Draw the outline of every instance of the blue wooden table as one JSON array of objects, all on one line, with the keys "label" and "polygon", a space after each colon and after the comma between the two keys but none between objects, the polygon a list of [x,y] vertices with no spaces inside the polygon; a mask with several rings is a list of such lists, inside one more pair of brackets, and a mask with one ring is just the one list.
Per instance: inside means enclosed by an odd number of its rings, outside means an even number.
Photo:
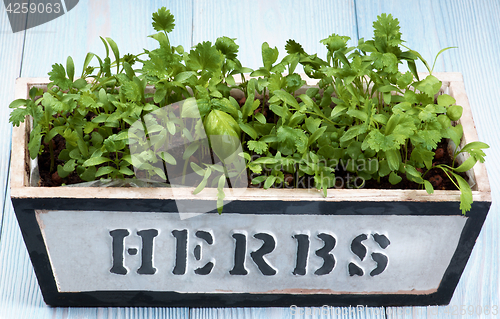
[{"label": "blue wooden table", "polygon": [[[256,1],[222,0],[137,1],[129,0],[81,0],[76,7],[59,18],[26,31],[12,33],[4,6],[0,10],[0,193],[3,209],[0,215],[0,319],[51,318],[275,318],[457,318],[500,317],[500,248],[499,167],[500,131],[495,123],[500,117],[500,104],[498,96],[500,79],[500,2],[496,0],[423,0],[417,1],[381,0],[308,0],[296,1],[260,0]],[[351,43],[356,44],[358,38],[372,38],[372,21],[381,13],[391,13],[399,19],[403,36],[409,46],[431,61],[440,49],[450,46],[459,48],[445,52],[438,60],[434,71],[462,72],[480,139],[492,146],[487,151],[487,167],[492,190],[493,204],[450,305],[446,307],[368,308],[318,308],[312,309],[268,308],[221,309],[169,308],[49,308],[43,301],[11,204],[9,190],[9,178],[11,135],[8,104],[14,99],[14,84],[17,77],[46,77],[53,63],[65,63],[67,56],[72,56],[77,67],[82,65],[86,52],[91,51],[103,56],[105,52],[99,36],[110,37],[117,43],[122,53],[139,53],[143,48],[154,49],[157,42],[146,36],[155,33],[151,26],[151,14],[164,5],[175,15],[176,26],[171,36],[171,42],[188,48],[202,41],[212,41],[223,35],[236,38],[240,48],[239,58],[247,67],[258,68],[261,64],[261,43],[267,41],[272,47],[277,46],[283,58],[285,41],[291,38],[302,44],[307,52],[317,52],[324,57],[326,51],[319,41],[334,33],[351,37]],[[482,310],[480,315],[467,313],[471,306]],[[496,306],[496,315],[490,311]]]}]

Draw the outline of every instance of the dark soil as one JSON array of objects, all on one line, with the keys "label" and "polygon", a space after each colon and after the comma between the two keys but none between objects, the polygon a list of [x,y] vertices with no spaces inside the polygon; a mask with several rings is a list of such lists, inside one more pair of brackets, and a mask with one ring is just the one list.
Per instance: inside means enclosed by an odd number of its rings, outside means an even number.
[{"label": "dark soil", "polygon": [[38,160],[40,179],[39,185],[48,187],[59,186],[63,184],[74,184],[83,182],[76,172],[72,173],[64,179],[60,178],[57,172],[57,165],[64,165],[64,162],[58,159],[59,154],[65,147],[65,139],[60,135],[56,135],[51,142],[53,143],[54,157],[55,158],[54,165],[54,169],[51,173],[50,168],[51,161],[50,158],[49,145],[44,143],[44,152],[38,156]]}]

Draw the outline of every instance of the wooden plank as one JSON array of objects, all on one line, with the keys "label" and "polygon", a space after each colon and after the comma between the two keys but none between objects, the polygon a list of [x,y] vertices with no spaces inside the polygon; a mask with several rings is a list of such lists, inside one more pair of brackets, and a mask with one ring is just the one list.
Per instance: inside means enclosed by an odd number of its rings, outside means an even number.
[{"label": "wooden plank", "polygon": [[[99,37],[111,37],[119,47],[121,57],[127,53],[137,54],[143,52],[143,48],[151,50],[158,47],[157,41],[147,36],[157,32],[152,28],[152,13],[157,11],[161,6],[167,6],[176,17],[176,26],[170,37],[171,42],[179,44],[189,48],[191,42],[192,18],[191,2],[178,0],[166,3],[160,0],[141,2],[129,0],[115,0],[109,1],[87,0],[81,1],[70,11],[58,18],[32,29],[27,29],[23,66],[21,76],[26,77],[46,77],[53,63],[61,63],[65,66],[68,55],[73,58],[75,65],[75,74],[80,74],[86,53],[90,51],[104,58],[106,53],[104,46]],[[98,65],[96,58],[90,65]],[[110,51],[112,61],[114,56]]]},{"label": "wooden plank", "polygon": [[0,318],[52,318],[57,312],[50,308],[42,306],[44,305],[38,285],[37,281],[34,275],[32,266],[17,223],[14,212],[11,206],[10,200],[6,200],[3,205],[4,215],[2,236],[0,246]]},{"label": "wooden plank", "polygon": [[[500,110],[495,103],[489,102],[489,98],[496,89],[500,65],[491,60],[498,56],[500,30],[497,21],[499,14],[498,4],[494,0],[482,1],[442,1],[438,2],[424,1],[417,3],[390,1],[382,1],[378,2],[357,0],[358,22],[362,24],[369,11],[386,12],[400,12],[399,19],[407,26],[403,30],[404,37],[414,49],[420,50],[419,45],[424,49],[423,55],[430,60],[438,50],[448,45],[458,45],[459,49],[449,51],[443,55],[443,61],[438,63],[436,70],[443,71],[461,71],[464,75],[466,88],[478,128],[479,137],[494,147],[487,151],[487,164],[494,197],[498,199],[498,182],[500,175],[492,160],[498,153],[499,132],[493,122],[500,117]],[[498,207],[494,201],[490,213],[467,268],[468,276],[462,276],[461,289],[455,294],[459,301],[469,305],[498,305],[498,258],[498,234],[500,219],[498,215]],[[204,312],[211,318],[218,317],[226,318],[225,314],[230,312],[232,317],[245,318],[269,318],[292,317],[287,309],[254,308],[250,309],[224,310]],[[91,317],[105,318],[132,317],[135,313],[119,309],[100,309]],[[28,76],[45,76],[53,62],[64,62],[68,53],[51,53],[58,59],[46,63],[42,70],[31,73],[22,73]],[[393,313],[400,313],[406,318],[426,317],[418,314],[418,308],[393,308]],[[229,32],[237,24],[249,25],[248,19],[244,16],[240,18],[233,18],[233,25],[222,21]],[[341,27],[355,26],[350,17],[346,19],[341,18],[331,19],[331,23],[342,23]],[[31,50],[30,56],[38,56],[39,50],[44,50],[45,55],[50,55],[49,45],[41,44],[40,48]],[[446,307],[439,307],[437,316],[433,315],[429,317],[452,318],[451,313],[445,314]],[[54,313],[53,318],[66,318],[69,312],[66,308]],[[254,54],[256,67],[260,65],[260,39]],[[96,47],[101,48],[100,54],[104,52],[98,37],[96,43],[89,49],[98,53]],[[78,23],[85,26],[91,18],[82,16]],[[5,318],[23,318],[11,310]],[[27,304],[16,302],[15,306],[19,313]],[[227,10],[225,5],[217,5],[217,13]],[[36,315],[23,317],[48,318],[39,311]],[[205,26],[208,30],[202,32],[212,33],[215,26]],[[370,26],[376,14],[372,14],[366,23]],[[87,2],[81,1],[68,15]],[[26,284],[26,279],[16,284],[22,287]],[[82,41],[73,41],[78,47],[82,47]],[[430,307],[426,309],[432,314],[435,307]],[[375,316],[367,315],[361,318],[378,318]],[[83,59],[79,63],[74,56],[77,69]],[[193,311],[193,317],[203,311]],[[309,36],[316,33],[309,28]],[[431,38],[428,42],[423,37],[427,35]],[[289,12],[285,11],[281,16],[288,16]],[[250,66],[254,62],[247,63],[240,57],[245,64]],[[177,22],[179,14],[174,12]],[[239,10],[246,14],[249,10]],[[122,26],[122,22],[112,24]],[[284,52],[281,44],[279,52]],[[76,312],[72,312],[72,317],[76,317]],[[59,25],[71,29],[68,25]],[[449,41],[442,45],[440,41]],[[77,21],[76,16],[70,21]],[[198,24],[201,29],[205,24]],[[317,39],[326,38],[327,34]],[[5,42],[1,41],[3,50]],[[6,276],[1,275],[2,282]],[[156,9],[152,8],[147,15]],[[112,9],[110,16],[116,11]],[[270,4],[262,2],[264,6]],[[237,42],[242,45],[241,39]],[[482,54],[475,55],[476,51]]]},{"label": "wooden plank", "polygon": [[255,69],[262,67],[261,48],[262,42],[268,42],[271,47],[277,47],[280,53],[279,60],[286,56],[285,44],[288,39],[293,39],[302,44],[306,52],[310,54],[318,53],[319,57],[326,58],[326,48],[319,41],[326,38],[333,33],[344,35],[351,37],[350,44],[356,44],[356,27],[354,5],[354,0],[330,1],[326,0],[316,1],[311,0],[301,1],[296,0],[292,1],[281,0],[277,1],[260,0],[256,1],[236,1],[226,0],[217,2],[213,1],[195,0],[193,7],[193,45],[205,41],[215,42],[218,37],[223,36],[234,38],[239,46],[239,59],[243,65]]},{"label": "wooden plank", "polygon": [[[411,2],[407,1],[386,1],[356,0],[357,7],[360,37],[371,37],[373,33],[371,25],[378,15],[384,12],[392,14],[399,19],[404,39],[407,45],[418,51],[431,63],[440,49],[451,46],[459,47],[448,51],[437,59],[435,71],[454,71],[463,73],[465,87],[480,140],[489,144],[491,148],[487,150],[486,165],[492,190],[493,204],[449,307],[426,307],[432,317],[453,318],[452,309],[460,309],[461,306],[483,308],[483,312],[471,316],[487,316],[484,311],[485,307],[499,306],[499,252],[500,211],[494,200],[499,198],[499,183],[500,173],[496,164],[500,147],[500,134],[496,122],[500,117],[500,109],[492,92],[498,91],[497,85],[500,72],[500,64],[496,63],[500,46],[500,25],[496,22],[500,12],[498,2],[493,0],[481,1],[458,1],[448,0],[436,2],[428,1]],[[425,314],[415,314],[409,318],[427,318]]]},{"label": "wooden plank", "polygon": [[[6,193],[6,185],[9,174],[10,156],[10,146],[11,126],[8,120],[10,112],[8,106],[14,98],[15,79],[19,76],[20,72],[23,46],[24,31],[22,32],[13,33],[6,14],[0,21],[0,61],[5,61],[0,64],[0,96],[0,117],[3,121],[0,121],[0,135],[2,139],[0,143],[0,196],[2,204],[7,200]],[[1,235],[3,211],[0,215],[0,235]]]},{"label": "wooden plank", "polygon": [[[0,37],[0,56],[2,61],[9,61],[0,64],[1,78],[0,94],[2,118],[8,118],[8,103],[14,99],[14,88],[15,78],[19,76],[46,76],[55,62],[65,64],[68,55],[73,57],[77,74],[81,73],[81,66],[87,51],[92,51],[101,56],[106,54],[99,36],[110,37],[118,44],[121,54],[142,52],[142,48],[154,49],[158,42],[146,36],[155,33],[151,25],[151,14],[166,3],[160,0],[143,2],[129,1],[105,1],[89,0],[79,2],[76,7],[63,16],[27,31],[24,52],[23,47],[24,32],[12,34],[7,19],[0,19],[1,30]],[[0,177],[5,218],[3,222],[3,230],[0,242],[0,318],[111,318],[186,318],[189,312],[187,308],[65,308],[49,308],[44,303],[9,199],[4,197],[7,177],[10,142],[10,125],[2,120],[0,128],[2,139],[0,154]],[[175,15],[177,27],[171,34],[171,41],[189,47],[191,36],[191,24],[192,18],[191,1],[171,1],[167,5]],[[21,56],[23,61],[21,71]]]}]

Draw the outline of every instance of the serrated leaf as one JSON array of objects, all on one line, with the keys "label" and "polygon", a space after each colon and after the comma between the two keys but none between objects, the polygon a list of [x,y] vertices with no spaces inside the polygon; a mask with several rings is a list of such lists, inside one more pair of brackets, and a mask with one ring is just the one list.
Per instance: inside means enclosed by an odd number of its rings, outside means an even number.
[{"label": "serrated leaf", "polygon": [[347,41],[351,39],[350,38],[346,36],[342,36],[335,34],[331,34],[328,38],[320,40],[320,43],[324,44],[330,52],[334,52],[341,49],[346,47],[347,43]]},{"label": "serrated leaf", "polygon": [[235,43],[234,39],[224,36],[217,38],[216,43],[215,41],[215,46],[221,53],[225,55],[227,59],[234,60],[238,57],[237,56],[239,46]]},{"label": "serrated leaf", "polygon": [[41,131],[42,127],[39,123],[30,133],[30,140],[28,144],[28,148],[31,159],[35,159],[38,155],[40,151],[41,143]]},{"label": "serrated leaf", "polygon": [[306,54],[302,46],[294,40],[290,39],[286,42],[285,49],[288,54],[292,54],[297,53],[302,54]]},{"label": "serrated leaf", "polygon": [[72,82],[66,76],[66,72],[64,68],[61,64],[52,64],[52,70],[48,74],[51,81],[62,90],[68,90],[70,85]]},{"label": "serrated leaf", "polygon": [[222,53],[214,46],[212,46],[211,42],[205,41],[205,42],[197,44],[193,50],[191,50],[188,56],[190,61],[186,62],[190,70],[195,71],[201,70],[202,71],[207,71],[212,73],[218,71],[222,65],[223,59]]},{"label": "serrated leaf", "polygon": [[432,75],[428,75],[424,80],[417,82],[414,84],[415,88],[430,97],[434,97],[438,92],[442,85],[441,81]]},{"label": "serrated leaf", "polygon": [[20,123],[24,122],[25,118],[29,113],[27,109],[23,108],[16,108],[18,109],[14,109],[10,114],[9,121],[10,122],[15,126],[19,126],[21,124]]},{"label": "serrated leaf", "polygon": [[160,8],[158,11],[152,15],[153,22],[152,24],[153,28],[157,31],[164,31],[167,33],[171,32],[174,28],[175,24],[174,25],[175,20],[173,15],[170,12],[170,10],[168,10],[164,7]]},{"label": "serrated leaf", "polygon": [[381,150],[386,151],[391,149],[395,149],[399,145],[395,141],[394,137],[391,135],[387,136],[383,134],[377,129],[373,129],[366,137],[363,142],[362,149],[365,150],[369,148],[377,152]]},{"label": "serrated leaf", "polygon": [[385,39],[386,43],[392,46],[396,46],[402,43],[400,30],[399,23],[398,19],[393,18],[391,14],[388,15],[384,13],[377,17],[377,20],[373,22],[374,33],[375,39]]},{"label": "serrated leaf", "polygon": [[473,198],[472,191],[469,184],[463,179],[460,175],[452,173],[453,177],[457,180],[460,191],[461,192],[460,197],[460,209],[462,210],[462,214],[465,215],[471,209],[471,205],[473,202]]},{"label": "serrated leaf", "polygon": [[260,141],[248,141],[247,144],[248,149],[260,155],[264,153],[268,150],[268,146],[267,143]]}]

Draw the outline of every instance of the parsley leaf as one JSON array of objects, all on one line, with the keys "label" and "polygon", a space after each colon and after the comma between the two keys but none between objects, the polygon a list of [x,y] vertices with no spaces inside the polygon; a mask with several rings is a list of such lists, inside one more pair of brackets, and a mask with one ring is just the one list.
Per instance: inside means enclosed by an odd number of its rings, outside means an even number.
[{"label": "parsley leaf", "polygon": [[224,36],[218,38],[215,43],[215,47],[224,55],[225,55],[227,59],[234,60],[237,58],[237,54],[239,46],[235,43],[234,39]]},{"label": "parsley leaf", "polygon": [[66,76],[66,72],[62,64],[57,63],[52,65],[52,70],[47,74],[51,77],[48,78],[57,86],[62,90],[68,90],[71,83],[72,83]]},{"label": "parsley leaf", "polygon": [[153,21],[152,25],[155,30],[158,31],[164,31],[167,33],[171,32],[174,28],[175,24],[174,25],[175,20],[173,15],[170,12],[170,10],[168,10],[164,7],[162,7],[155,13],[153,13],[152,17]]},{"label": "parsley leaf", "polygon": [[251,140],[253,141],[248,141],[247,144],[249,150],[253,151],[258,154],[261,155],[268,150],[268,144],[262,141],[257,141]]},{"label": "parsley leaf", "polygon": [[195,46],[194,50],[191,50],[188,56],[188,61],[186,61],[186,64],[190,70],[196,71],[200,70],[203,71],[207,71],[212,73],[219,70],[223,60],[223,56],[215,46],[212,46],[211,42],[207,41]]},{"label": "parsley leaf", "polygon": [[306,55],[306,53],[301,45],[294,40],[290,39],[286,42],[285,49],[288,54],[292,54],[297,53]]},{"label": "parsley leaf", "polygon": [[384,39],[389,46],[396,46],[402,43],[400,28],[398,19],[394,19],[391,14],[388,15],[384,13],[377,17],[377,20],[373,24],[375,38],[380,38]]}]

